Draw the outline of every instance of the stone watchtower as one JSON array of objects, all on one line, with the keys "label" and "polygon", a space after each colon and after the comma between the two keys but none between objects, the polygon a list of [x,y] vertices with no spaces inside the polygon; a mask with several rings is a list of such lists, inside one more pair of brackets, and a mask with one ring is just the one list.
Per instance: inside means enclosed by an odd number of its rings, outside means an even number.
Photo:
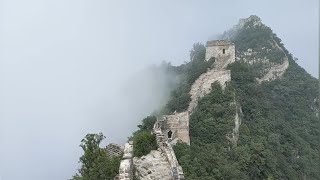
[{"label": "stone watchtower", "polygon": [[217,69],[221,69],[226,68],[227,65],[234,62],[235,60],[235,47],[234,43],[231,42],[226,40],[214,40],[212,41],[207,41],[206,46],[206,56],[205,58],[207,61],[212,60],[214,63],[214,67]]}]

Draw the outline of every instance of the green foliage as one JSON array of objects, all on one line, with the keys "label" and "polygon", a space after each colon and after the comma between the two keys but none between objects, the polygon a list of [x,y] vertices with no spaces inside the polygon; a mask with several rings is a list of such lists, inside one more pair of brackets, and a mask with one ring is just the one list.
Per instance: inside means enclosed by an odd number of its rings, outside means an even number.
[{"label": "green foliage", "polygon": [[134,134],[133,138],[133,142],[134,146],[133,152],[134,156],[139,157],[146,155],[152,150],[156,150],[158,147],[156,141],[155,135],[152,134],[148,131],[138,131]]},{"label": "green foliage", "polygon": [[200,141],[204,143],[223,143],[225,139],[226,134],[232,131],[235,113],[235,105],[230,105],[233,101],[233,92],[231,88],[232,87],[228,87],[224,93],[222,88],[218,82],[212,83],[212,92],[207,95],[200,100],[196,111],[191,115],[190,120],[190,134],[196,139],[192,139],[192,141]]},{"label": "green foliage", "polygon": [[200,100],[197,108],[190,118],[190,124],[191,146],[189,147],[185,144],[177,144],[174,148],[177,158],[182,166],[187,179],[247,179],[245,173],[238,169],[239,163],[234,160],[231,161],[225,158],[231,154],[229,150],[232,146],[226,138],[226,134],[231,133],[234,124],[235,106],[232,102],[234,101],[234,90],[232,86],[229,86],[223,91],[219,83],[216,82],[212,84],[212,91]]},{"label": "green foliage", "polygon": [[80,158],[81,168],[78,170],[79,174],[78,173],[71,179],[80,180],[113,180],[117,173],[118,173],[118,169],[120,164],[120,157],[109,157],[105,151],[105,150],[99,147],[101,141],[105,138],[102,133],[97,134],[87,134],[84,139],[82,139],[80,146],[83,149],[84,153]]},{"label": "green foliage", "polygon": [[193,83],[201,74],[205,73],[212,63],[213,62],[209,62],[205,61],[205,52],[206,50],[203,44],[197,43],[195,45],[194,43],[192,50],[190,51],[190,55],[191,61],[176,68],[179,73],[182,74],[182,79],[177,89],[175,90],[171,93],[171,97],[165,108],[170,112],[175,112],[173,111],[181,112],[187,109],[188,106],[191,100],[190,94],[189,93],[191,89],[191,87]]},{"label": "green foliage", "polygon": [[[231,40],[236,44],[237,55],[240,52],[246,52],[249,48],[253,50],[256,54],[253,55],[255,59],[268,59],[270,63],[279,64],[283,63],[283,58],[285,57],[285,53],[275,45],[275,42],[281,46],[284,50],[283,44],[281,42],[280,38],[278,38],[276,34],[274,34],[270,28],[264,25],[260,26],[254,26],[255,21],[250,21],[245,24],[243,28],[239,29],[235,35],[231,36]],[[263,71],[268,65],[261,62],[257,62],[250,67],[254,70],[253,71],[257,77],[261,77],[263,75]]]},{"label": "green foliage", "polygon": [[138,126],[140,129],[141,130],[150,130],[150,131],[152,130],[155,123],[157,119],[155,116],[148,116],[142,120],[142,125],[138,125]]},{"label": "green foliage", "polygon": [[158,147],[156,141],[156,136],[151,133],[154,125],[157,119],[155,116],[148,116],[142,120],[142,124],[137,126],[140,128],[135,132],[134,132],[132,137],[131,138],[133,141],[134,146],[133,147],[133,152],[134,156],[139,157],[146,155],[152,150],[156,150]]},{"label": "green foliage", "polygon": [[[290,59],[290,66],[283,78],[258,85],[253,78],[257,76],[248,64],[237,62],[230,66],[232,73],[232,80],[231,87],[227,88],[224,93],[214,84],[212,92],[200,100],[198,107],[190,119],[190,126],[191,146],[178,144],[174,149],[188,179],[304,179],[320,179],[318,171],[319,167],[319,140],[320,132],[318,119],[310,106],[319,91],[317,84],[317,80],[313,78],[294,62]],[[235,92],[237,101],[241,104],[244,116],[240,130],[240,138],[236,147],[230,146],[225,136],[231,129],[230,125],[234,107],[228,106],[232,96],[232,92]]]}]

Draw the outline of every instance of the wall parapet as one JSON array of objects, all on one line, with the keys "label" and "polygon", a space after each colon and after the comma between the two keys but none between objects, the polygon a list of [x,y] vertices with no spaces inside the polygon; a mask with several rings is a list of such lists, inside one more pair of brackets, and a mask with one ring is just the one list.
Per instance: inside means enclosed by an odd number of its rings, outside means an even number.
[{"label": "wall parapet", "polygon": [[133,145],[133,141],[128,141],[130,142],[125,143],[124,148],[124,152],[121,162],[120,160],[119,174],[117,178],[120,180],[133,180]]},{"label": "wall parapet", "polygon": [[161,126],[158,121],[154,124],[153,132],[156,136],[156,140],[158,145],[160,149],[165,155],[168,162],[169,163],[173,179],[176,180],[184,180],[184,176],[182,168],[179,164],[171,144],[168,142],[162,133]]}]

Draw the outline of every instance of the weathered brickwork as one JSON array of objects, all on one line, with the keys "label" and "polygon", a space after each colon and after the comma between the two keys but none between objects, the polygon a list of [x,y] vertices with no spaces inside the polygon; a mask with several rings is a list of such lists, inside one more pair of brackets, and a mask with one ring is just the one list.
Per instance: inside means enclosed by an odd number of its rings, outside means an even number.
[{"label": "weathered brickwork", "polygon": [[208,41],[206,45],[206,55],[205,57],[208,62],[211,59],[215,60],[214,61],[214,65],[215,69],[222,69],[226,68],[228,64],[233,63],[235,60],[235,45],[229,41],[220,40],[217,40],[213,41]]},{"label": "weathered brickwork", "polygon": [[122,155],[124,150],[124,147],[121,145],[116,144],[112,143],[108,144],[110,145],[107,145],[105,149],[107,154],[110,156],[114,156],[118,157]]},{"label": "weathered brickwork", "polygon": [[124,145],[124,152],[123,157],[120,163],[119,172],[119,174],[117,178],[120,180],[133,180],[133,160],[132,162],[133,154],[133,143],[134,142],[130,141]]}]

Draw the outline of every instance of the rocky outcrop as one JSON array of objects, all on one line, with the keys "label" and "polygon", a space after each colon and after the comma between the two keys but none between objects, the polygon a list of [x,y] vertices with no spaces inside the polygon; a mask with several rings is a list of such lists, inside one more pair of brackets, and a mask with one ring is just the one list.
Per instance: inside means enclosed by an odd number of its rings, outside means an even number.
[{"label": "rocky outcrop", "polygon": [[318,98],[314,98],[310,106],[311,109],[314,113],[316,117],[319,117],[319,99]]},{"label": "rocky outcrop", "polygon": [[241,122],[243,115],[242,110],[239,104],[238,105],[234,99],[233,105],[234,103],[236,106],[236,111],[234,119],[234,126],[233,130],[231,134],[227,134],[226,136],[229,141],[234,145],[238,145],[237,144],[239,137],[239,130],[241,123]]}]

